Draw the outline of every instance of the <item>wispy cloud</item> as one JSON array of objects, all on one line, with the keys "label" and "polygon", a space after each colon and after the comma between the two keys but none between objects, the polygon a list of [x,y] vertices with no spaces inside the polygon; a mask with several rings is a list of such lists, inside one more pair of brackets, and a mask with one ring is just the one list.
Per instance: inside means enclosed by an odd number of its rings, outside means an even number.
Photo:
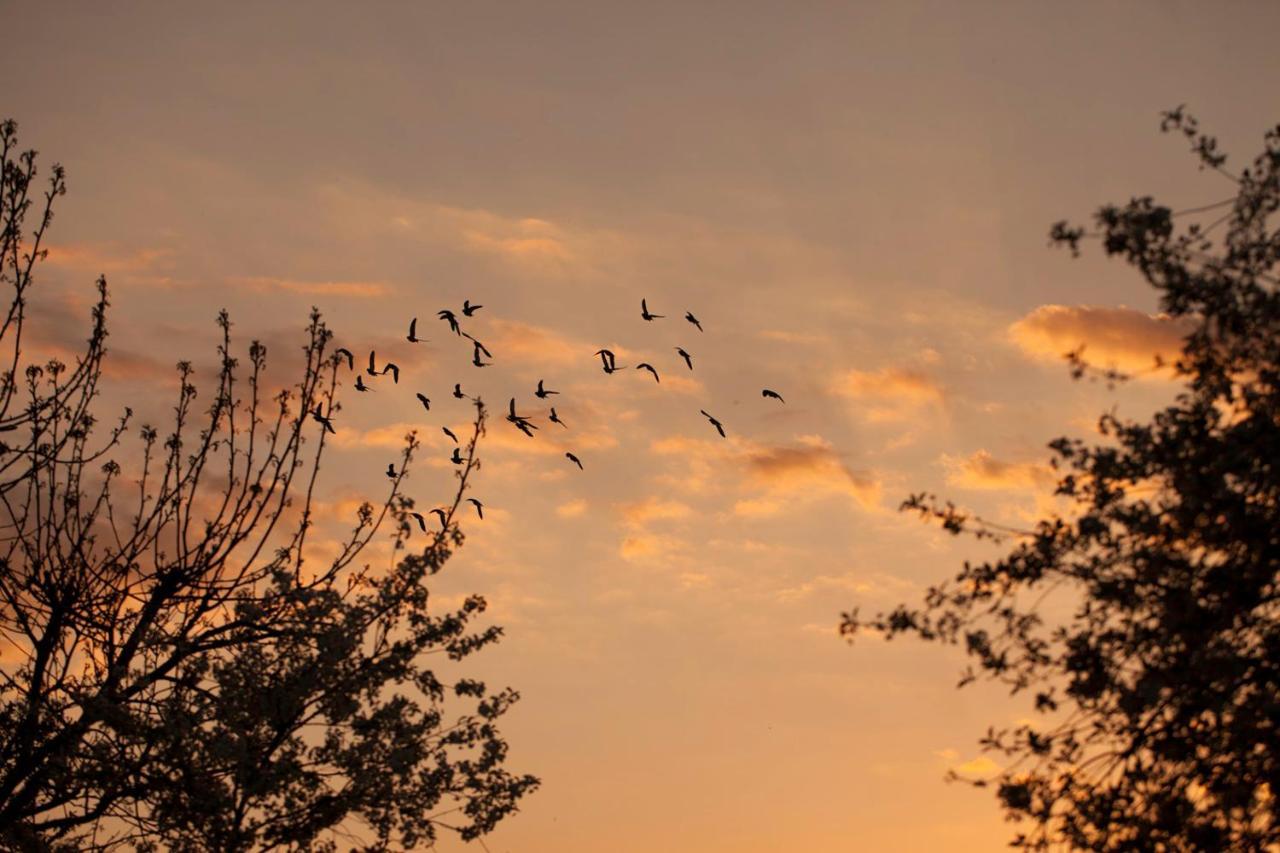
[{"label": "wispy cloud", "polygon": [[847,370],[834,377],[828,388],[833,394],[857,401],[857,411],[863,418],[873,421],[900,420],[912,417],[929,408],[945,409],[946,397],[944,388],[940,382],[925,372],[908,368],[886,367],[876,371]]},{"label": "wispy cloud", "polygon": [[963,488],[987,490],[1014,490],[1043,491],[1052,489],[1058,479],[1051,467],[1043,463],[1027,462],[1007,462],[996,458],[985,450],[979,450],[966,457],[955,457],[944,454],[941,461],[947,472],[947,483]]},{"label": "wispy cloud", "polygon": [[343,296],[358,298],[374,298],[386,296],[394,290],[387,283],[364,281],[315,281],[290,279],[265,276],[242,276],[230,278],[230,282],[235,286],[258,291],[280,291],[312,295]]}]

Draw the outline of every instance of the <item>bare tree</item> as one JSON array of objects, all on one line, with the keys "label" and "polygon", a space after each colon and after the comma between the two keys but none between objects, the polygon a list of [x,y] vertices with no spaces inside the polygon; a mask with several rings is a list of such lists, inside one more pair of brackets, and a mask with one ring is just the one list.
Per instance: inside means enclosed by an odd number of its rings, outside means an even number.
[{"label": "bare tree", "polygon": [[[336,553],[310,560],[316,490],[330,419],[337,411],[342,361],[330,352],[332,334],[314,308],[307,328],[300,379],[272,393],[265,346],[253,341],[244,366],[233,354],[231,323],[223,311],[216,378],[199,394],[192,364],[180,362],[172,419],[165,429],[134,425],[130,410],[104,429],[93,414],[106,346],[107,282],[99,278],[89,341],[75,365],[25,363],[22,336],[28,295],[56,198],[66,192],[63,170],[54,166],[37,228],[22,231],[37,168],[34,152],[17,153],[15,124],[3,123],[3,280],[12,300],[0,337],[10,362],[0,394],[0,476],[0,843],[25,849],[171,848],[176,850],[333,849],[335,836],[363,828],[366,850],[429,843],[443,827],[470,839],[488,832],[538,781],[504,769],[507,747],[495,723],[518,694],[425,666],[435,653],[457,662],[500,637],[500,628],[474,626],[486,603],[472,596],[460,608],[432,612],[427,582],[464,540],[453,518],[475,472],[486,415],[481,402],[441,527],[418,551],[407,547],[427,527],[402,489],[419,441],[410,433],[383,500],[362,505]],[[390,523],[391,566],[375,572],[361,555]],[[133,453],[125,445],[136,433],[141,446]]]}]

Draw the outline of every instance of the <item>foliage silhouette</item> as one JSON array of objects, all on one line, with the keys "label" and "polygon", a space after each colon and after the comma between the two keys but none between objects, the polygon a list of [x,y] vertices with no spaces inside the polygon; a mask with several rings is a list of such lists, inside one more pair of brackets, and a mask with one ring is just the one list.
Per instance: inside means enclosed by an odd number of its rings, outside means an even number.
[{"label": "foliage silhouette", "polygon": [[[1237,185],[1230,200],[1178,213],[1146,196],[1098,210],[1093,231],[1063,222],[1052,226],[1051,241],[1078,253],[1081,241],[1098,237],[1106,254],[1124,259],[1158,290],[1163,311],[1196,323],[1173,370],[1183,386],[1175,401],[1144,422],[1104,415],[1099,422],[1102,444],[1062,438],[1050,444],[1061,477],[1056,491],[1075,507],[1068,517],[1048,517],[1027,532],[999,528],[925,493],[914,495],[902,505],[956,533],[1019,541],[1005,557],[978,565],[966,563],[954,579],[929,590],[922,606],[903,605],[865,620],[855,610],[843,616],[842,634],[869,630],[963,646],[973,661],[960,683],[982,677],[1030,693],[1041,722],[989,729],[982,746],[1006,759],[994,782],[1005,816],[1021,822],[1013,846],[1036,850],[1056,846],[1103,850],[1262,850],[1280,846],[1280,586],[1280,298],[1276,276],[1280,235],[1271,219],[1280,205],[1280,126],[1265,134],[1263,152],[1239,174],[1230,173],[1216,144],[1181,107],[1163,114],[1162,130],[1186,136],[1203,169],[1218,171]],[[1063,619],[1047,617],[1044,601],[1050,595],[1065,596]],[[1222,211],[1212,223],[1180,227],[1182,218]],[[1071,371],[1078,377],[1089,369],[1076,352]]]},{"label": "foliage silhouette", "polygon": [[[231,322],[223,311],[216,378],[201,405],[190,362],[179,363],[172,421],[166,430],[141,425],[139,453],[127,453],[124,442],[134,433],[132,411],[104,429],[94,413],[106,350],[107,286],[100,277],[88,343],[72,368],[56,360],[26,364],[23,334],[32,275],[41,259],[55,199],[65,192],[64,171],[56,165],[39,203],[35,152],[18,153],[15,123],[0,124],[3,158],[1,276],[12,297],[0,336],[8,361],[0,391],[0,776],[0,847],[32,850],[125,848],[183,850],[332,849],[362,821],[368,850],[429,844],[444,827],[472,839],[494,828],[538,782],[504,769],[507,749],[496,722],[519,696],[458,674],[457,662],[500,638],[500,628],[475,626],[486,602],[474,595],[457,608],[433,612],[427,583],[464,540],[453,520],[475,470],[487,414],[480,402],[445,523],[421,550],[410,550],[412,501],[400,490],[419,441],[410,434],[381,505],[363,503],[335,556],[309,558],[308,534],[317,526],[315,492],[344,357],[328,349],[333,335],[312,309],[298,382],[274,392],[268,380],[266,347],[255,341],[248,349],[247,372],[232,352]],[[357,561],[387,521],[392,565],[383,573]],[[38,227],[24,233],[24,216],[38,210]],[[435,670],[425,666],[429,654],[449,659]]]}]

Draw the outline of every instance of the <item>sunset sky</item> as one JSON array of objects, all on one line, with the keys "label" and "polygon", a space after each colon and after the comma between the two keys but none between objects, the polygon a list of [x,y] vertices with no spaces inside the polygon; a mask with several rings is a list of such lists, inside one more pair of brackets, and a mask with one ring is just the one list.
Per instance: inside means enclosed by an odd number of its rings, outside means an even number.
[{"label": "sunset sky", "polygon": [[[523,695],[505,721],[512,769],[541,776],[542,787],[486,841],[491,852],[998,850],[1009,836],[990,792],[943,782],[948,769],[985,776],[996,768],[975,743],[986,727],[1028,716],[1028,707],[985,685],[955,690],[962,654],[913,642],[841,641],[839,613],[912,601],[968,558],[999,551],[951,537],[896,511],[909,492],[931,490],[1011,524],[1053,508],[1044,444],[1064,432],[1087,436],[1101,411],[1148,412],[1176,387],[1156,375],[1116,391],[1070,379],[1060,354],[1082,343],[1096,361],[1137,368],[1177,348],[1178,330],[1155,315],[1156,296],[1133,272],[1089,249],[1079,261],[1047,246],[1048,225],[1142,193],[1185,208],[1232,194],[1222,177],[1198,171],[1182,139],[1158,134],[1159,111],[1185,102],[1240,164],[1280,118],[1280,7],[1264,3],[596,3],[4,4],[0,112],[19,121],[21,141],[70,172],[32,312],[38,345],[73,348],[87,333],[93,278],[105,272],[112,291],[109,400],[163,418],[177,358],[211,364],[219,308],[230,310],[239,344],[267,341],[282,382],[313,304],[358,356],[375,347],[403,365],[400,388],[344,397],[321,500],[334,511],[385,492],[383,472],[408,428],[420,427],[428,444],[407,489],[427,507],[450,496],[449,450],[438,426],[465,424],[468,408],[448,395],[455,381],[500,410],[513,394],[543,427],[531,441],[497,418],[483,442],[476,493],[489,507],[486,520],[464,519],[467,544],[438,579],[441,599],[481,592],[507,637],[472,661],[478,673]],[[434,313],[468,298],[485,306],[466,327],[495,353],[484,371]],[[658,367],[663,382],[631,369],[606,377],[593,353],[602,347]],[[556,407],[571,429],[548,426],[532,393],[538,379],[563,392]],[[411,315],[430,345],[403,341]],[[640,298],[666,320],[641,321]],[[725,422],[722,441],[698,409]],[[445,837],[440,850],[478,849]],[[434,400],[425,415],[412,391]]]}]

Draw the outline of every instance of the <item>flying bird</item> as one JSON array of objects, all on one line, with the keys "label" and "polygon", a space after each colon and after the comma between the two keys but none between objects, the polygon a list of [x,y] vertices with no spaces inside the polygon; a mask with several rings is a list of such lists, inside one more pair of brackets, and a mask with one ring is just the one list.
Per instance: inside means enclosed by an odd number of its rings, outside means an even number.
[{"label": "flying bird", "polygon": [[582,463],[578,457],[570,451],[565,453],[566,458],[578,466],[580,470],[584,470]]},{"label": "flying bird", "polygon": [[372,390],[363,383],[363,376],[357,375],[354,387],[359,392],[366,392]]},{"label": "flying bird", "polygon": [[468,300],[464,300],[462,311],[463,311],[464,316],[470,317],[478,310],[484,307],[483,305],[472,305]]},{"label": "flying bird", "polygon": [[455,384],[453,392],[453,396],[458,399],[463,399],[466,395],[461,391],[460,384]]},{"label": "flying bird", "polygon": [[527,417],[519,416],[516,411],[514,398],[511,398],[509,406],[509,413],[506,417],[506,420],[512,423],[529,437],[533,437],[533,430],[537,430],[537,426],[531,423]]},{"label": "flying bird", "polygon": [[447,516],[443,509],[436,508],[431,510],[430,512],[437,515],[441,521],[442,529],[447,527]]},{"label": "flying bird", "polygon": [[641,369],[648,370],[653,376],[656,382],[660,382],[659,374],[653,366],[647,363],[641,363],[636,366],[636,369]]},{"label": "flying bird", "polygon": [[481,352],[483,348],[479,343],[476,343],[473,352],[473,357],[472,362],[474,366],[479,367],[489,366],[490,362],[485,362],[481,360]]},{"label": "flying bird", "polygon": [[400,372],[399,366],[393,362],[387,362],[382,371],[381,370],[381,375],[385,375],[387,372],[391,372],[393,376],[393,382],[397,385]]},{"label": "flying bird", "polygon": [[421,339],[416,336],[416,325],[417,319],[415,316],[411,321],[408,332],[407,339],[410,343],[422,342],[426,342],[426,339]]},{"label": "flying bird", "polygon": [[464,460],[461,455],[459,447],[455,447],[451,458],[452,464],[459,465],[463,464]]},{"label": "flying bird", "polygon": [[388,478],[395,479],[397,475],[396,472],[395,467],[393,463],[389,463],[386,471],[386,475]]},{"label": "flying bird", "polygon": [[722,438],[727,436],[722,424],[714,417],[704,410],[700,410],[701,414],[708,419],[715,428]]},{"label": "flying bird", "polygon": [[348,364],[349,369],[354,371],[354,357],[351,351],[342,347],[340,347],[335,350],[335,356],[344,356]]},{"label": "flying bird", "polygon": [[642,318],[646,321],[651,321],[655,319],[659,319],[664,318],[665,315],[658,315],[650,313],[647,307],[646,299],[642,299]]},{"label": "flying bird", "polygon": [[318,402],[312,414],[314,419],[323,426],[326,431],[337,434],[332,424],[330,418],[322,415],[322,405]]},{"label": "flying bird", "polygon": [[442,432],[456,443],[459,443],[457,436],[447,427],[442,427]]},{"label": "flying bird", "polygon": [[456,334],[461,335],[461,330],[457,321],[456,316],[452,311],[446,309],[438,312],[439,318],[448,322],[452,331]]},{"label": "flying bird", "polygon": [[700,332],[703,330],[699,321],[692,313],[687,311],[685,317],[686,320],[697,327]]},{"label": "flying bird", "polygon": [[492,353],[478,340],[466,332],[461,332],[462,336],[467,338],[472,341],[474,346],[484,353],[485,357],[492,358]]},{"label": "flying bird", "polygon": [[422,532],[426,533],[426,526],[425,517],[421,513],[415,512],[410,512],[410,515],[415,518]]},{"label": "flying bird", "polygon": [[417,399],[421,402],[425,410],[430,411],[430,399],[420,392],[416,393]]},{"label": "flying bird", "polygon": [[371,376],[375,377],[379,375],[375,366],[375,351],[370,351],[366,373]]},{"label": "flying bird", "polygon": [[679,355],[683,358],[689,369],[692,370],[693,368],[692,362],[690,354],[680,347],[676,347],[675,349]]},{"label": "flying bird", "polygon": [[551,395],[558,395],[560,392],[553,390],[548,390],[544,388],[544,382],[540,379],[538,382],[535,394],[539,399],[545,399]]},{"label": "flying bird", "polygon": [[472,503],[475,507],[478,515],[482,521],[484,517],[483,512],[483,504],[478,499],[472,498],[467,498],[468,502]]},{"label": "flying bird", "polygon": [[785,404],[785,401],[778,392],[768,389],[762,389],[762,397],[775,399]]},{"label": "flying bird", "polygon": [[614,353],[607,349],[603,349],[595,353],[602,358],[603,369],[605,373],[610,374],[620,368],[616,364],[616,359]]},{"label": "flying bird", "polygon": [[567,426],[559,417],[554,407],[550,408],[550,414],[549,418],[550,422],[558,424],[567,429]]}]

